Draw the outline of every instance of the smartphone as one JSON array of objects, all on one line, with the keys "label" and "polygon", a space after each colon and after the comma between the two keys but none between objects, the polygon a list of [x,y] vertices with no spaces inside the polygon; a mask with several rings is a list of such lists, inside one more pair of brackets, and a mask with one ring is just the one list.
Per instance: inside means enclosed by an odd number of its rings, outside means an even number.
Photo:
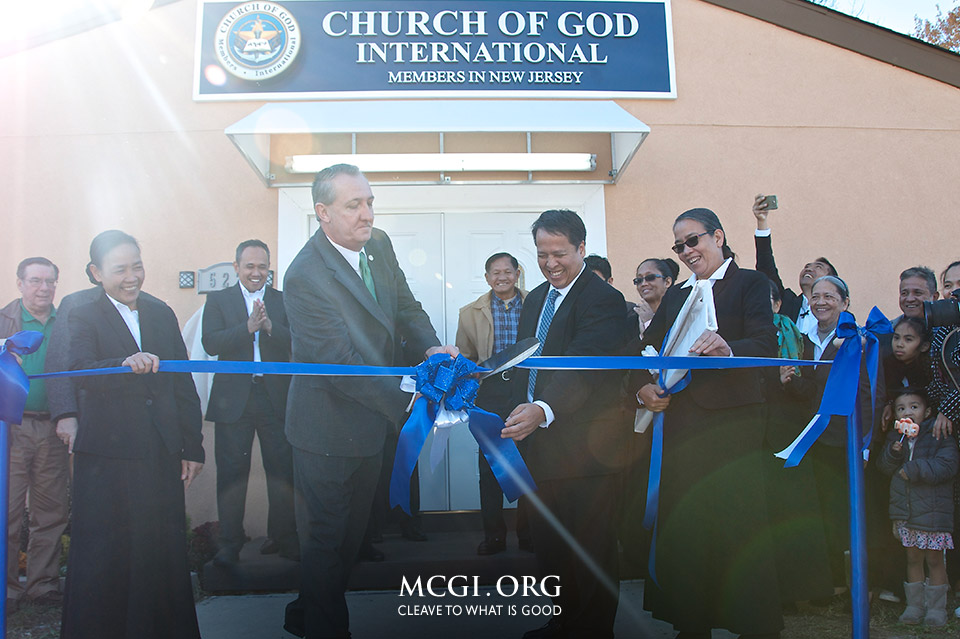
[{"label": "smartphone", "polygon": [[761,201],[761,206],[765,205],[765,210],[773,210],[778,209],[778,200],[776,195],[769,195],[764,197]]}]

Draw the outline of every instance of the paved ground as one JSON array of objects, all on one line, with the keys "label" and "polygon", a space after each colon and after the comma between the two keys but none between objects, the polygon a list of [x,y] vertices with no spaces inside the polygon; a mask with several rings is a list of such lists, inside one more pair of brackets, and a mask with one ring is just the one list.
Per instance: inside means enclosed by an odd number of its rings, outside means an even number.
[{"label": "paved ground", "polygon": [[[520,638],[524,632],[544,624],[549,617],[536,616],[537,606],[550,605],[549,598],[500,596],[495,588],[479,588],[476,596],[435,598],[401,597],[397,591],[364,591],[346,593],[351,616],[351,631],[354,639],[428,639],[452,637],[459,639]],[[292,639],[281,627],[285,605],[294,597],[289,594],[265,595],[221,596],[207,598],[198,604],[197,611],[203,639]],[[620,604],[615,630],[617,637],[667,639],[675,636],[670,625],[654,620],[640,608],[643,582],[622,582]],[[722,631],[714,631],[713,639],[730,639],[735,636]],[[457,615],[454,606],[462,607]]]}]

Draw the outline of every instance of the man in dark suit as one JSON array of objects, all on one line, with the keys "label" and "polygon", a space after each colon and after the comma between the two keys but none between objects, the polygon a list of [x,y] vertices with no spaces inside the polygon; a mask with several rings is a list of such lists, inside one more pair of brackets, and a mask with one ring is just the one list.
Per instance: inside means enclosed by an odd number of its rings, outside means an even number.
[{"label": "man in dark suit", "polygon": [[[300,597],[288,606],[284,627],[292,633],[311,638],[349,637],[349,617],[344,592],[367,524],[379,474],[383,445],[388,433],[402,423],[410,396],[401,391],[396,377],[325,377],[293,376],[288,399],[286,433],[293,448],[297,519],[302,551],[302,576]],[[428,356],[438,352],[458,353],[454,346],[441,347],[428,317],[411,293],[387,235],[374,227],[373,196],[368,180],[355,166],[340,164],[320,171],[313,182],[313,199],[320,228],[292,261],[284,280],[284,301],[290,322],[293,361],[353,365],[396,366],[402,361],[401,335],[408,350]]]},{"label": "man in dark suit", "polygon": [[810,309],[809,298],[813,284],[819,277],[826,275],[838,276],[837,270],[826,257],[819,257],[805,264],[798,276],[801,293],[799,294],[784,286],[777,269],[773,254],[770,228],[768,219],[769,211],[762,193],[755,197],[753,212],[757,222],[757,228],[755,232],[756,270],[766,275],[780,290],[782,298],[780,313],[794,321],[804,334],[817,325],[817,321]]},{"label": "man in dark suit", "polygon": [[[553,600],[563,611],[543,627],[524,634],[527,639],[590,637],[612,637],[619,595],[619,578],[615,526],[620,471],[627,461],[629,430],[619,408],[620,372],[532,371],[519,370],[514,377],[514,393],[519,404],[506,420],[502,436],[524,441],[523,455],[538,487],[530,515],[534,549],[543,578],[556,575],[560,583]],[[518,326],[517,340],[536,336],[543,344],[539,354],[565,356],[606,356],[618,354],[627,341],[623,295],[584,268],[586,230],[581,219],[570,210],[544,211],[532,227],[539,265],[547,281],[529,293],[524,302]]]},{"label": "man in dark suit", "polygon": [[[235,563],[246,538],[243,524],[252,446],[255,432],[259,441],[266,476],[269,505],[267,529],[268,538],[259,551],[264,554],[279,552],[281,557],[298,560],[300,555],[294,516],[292,451],[283,432],[289,376],[227,374],[219,373],[214,376],[206,417],[215,423],[215,456],[217,467],[217,497],[221,547],[213,561],[221,566]],[[208,353],[229,361],[290,361],[290,336],[282,294],[266,284],[270,266],[270,254],[267,245],[259,240],[247,240],[237,247],[234,265],[239,280],[236,285],[209,295],[204,308],[202,326],[202,344]]]}]

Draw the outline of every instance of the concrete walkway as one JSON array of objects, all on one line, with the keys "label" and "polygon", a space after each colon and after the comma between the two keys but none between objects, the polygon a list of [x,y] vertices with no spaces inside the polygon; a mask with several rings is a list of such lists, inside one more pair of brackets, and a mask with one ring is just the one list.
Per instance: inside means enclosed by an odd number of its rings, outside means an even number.
[{"label": "concrete walkway", "polygon": [[[550,599],[543,597],[501,596],[495,588],[482,587],[475,596],[455,598],[449,595],[439,598],[402,596],[396,591],[355,591],[346,593],[351,619],[351,633],[355,639],[427,639],[455,637],[459,639],[520,639],[525,631],[544,625],[550,616],[537,616],[538,607],[550,606]],[[266,595],[220,596],[207,598],[196,606],[203,639],[290,639],[294,636],[281,629],[285,606],[296,594],[270,594]],[[642,580],[621,583],[621,595],[615,629],[617,638],[671,639],[676,635],[669,624],[653,620],[641,607],[643,584]],[[723,631],[714,631],[712,639],[731,639],[736,636]]]}]

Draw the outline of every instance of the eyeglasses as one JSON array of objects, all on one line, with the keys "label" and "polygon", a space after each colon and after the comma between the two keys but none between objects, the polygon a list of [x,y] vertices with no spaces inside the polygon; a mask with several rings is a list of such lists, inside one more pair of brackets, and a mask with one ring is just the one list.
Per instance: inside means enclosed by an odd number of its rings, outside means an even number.
[{"label": "eyeglasses", "polygon": [[660,274],[648,274],[644,276],[636,276],[633,280],[634,285],[638,285],[642,282],[650,283],[654,281],[659,278],[663,278],[664,276]]},{"label": "eyeglasses", "polygon": [[690,237],[683,241],[675,243],[671,248],[678,255],[682,253],[684,249],[684,246],[691,248],[695,248],[699,242],[699,238],[703,236],[713,234],[708,231]]},{"label": "eyeglasses", "polygon": [[34,288],[40,287],[42,284],[46,284],[51,287],[55,287],[59,281],[56,279],[30,278],[23,281],[28,285]]}]

